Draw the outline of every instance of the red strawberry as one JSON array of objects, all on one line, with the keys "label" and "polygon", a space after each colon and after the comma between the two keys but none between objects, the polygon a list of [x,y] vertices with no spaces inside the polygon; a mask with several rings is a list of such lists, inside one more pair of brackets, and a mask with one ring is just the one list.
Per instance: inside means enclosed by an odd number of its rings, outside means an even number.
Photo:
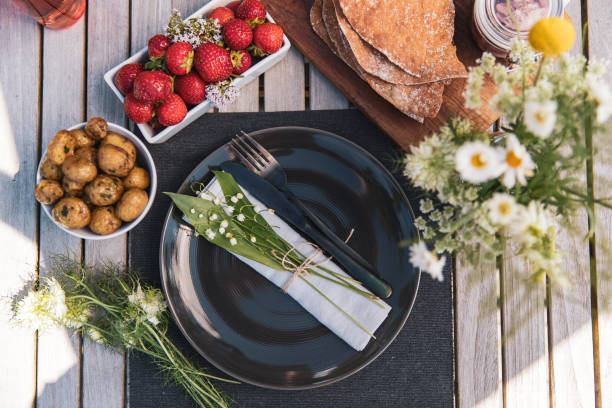
[{"label": "red strawberry", "polygon": [[170,40],[166,36],[161,34],[157,34],[149,39],[148,44],[148,53],[151,58],[155,58],[163,56],[170,45]]},{"label": "red strawberry", "polygon": [[226,7],[231,10],[234,14],[236,13],[237,9],[241,3],[241,0],[237,0],[229,3],[224,7]]},{"label": "red strawberry", "polygon": [[134,96],[132,92],[126,95],[124,102],[124,112],[130,119],[136,123],[145,123],[149,121],[153,118],[153,113],[154,107],[152,103],[140,102]]},{"label": "red strawberry", "polygon": [[187,108],[184,102],[179,95],[172,93],[167,99],[157,107],[156,111],[158,120],[161,125],[168,126],[172,126],[181,122],[187,114]]},{"label": "red strawberry", "polygon": [[233,69],[229,51],[215,44],[209,42],[203,44],[196,50],[194,60],[194,65],[201,77],[206,82],[218,82],[227,79],[231,74]]},{"label": "red strawberry", "polygon": [[239,75],[246,71],[251,65],[252,61],[251,56],[247,51],[243,50],[233,50],[230,52],[233,69],[232,74]]},{"label": "red strawberry", "polygon": [[133,91],[135,98],[142,102],[153,103],[160,102],[168,97],[172,91],[172,80],[170,76],[161,71],[143,71],[135,78]]},{"label": "red strawberry", "polygon": [[143,69],[142,65],[138,63],[131,63],[123,66],[117,73],[113,81],[115,85],[123,95],[125,95],[131,92],[133,88],[134,81],[136,77]]},{"label": "red strawberry", "polygon": [[283,43],[283,29],[276,24],[268,22],[256,27],[253,34],[253,40],[255,47],[252,52],[256,56],[263,56],[277,52],[281,47]]},{"label": "red strawberry", "polygon": [[235,18],[234,11],[233,11],[226,7],[218,7],[212,11],[208,17],[210,19],[216,19],[218,24],[222,27],[229,21]]},{"label": "red strawberry", "polygon": [[239,50],[244,49],[249,46],[253,39],[253,33],[248,23],[242,20],[236,19],[227,23],[223,28],[223,33],[225,44],[235,50]]},{"label": "red strawberry", "polygon": [[246,0],[237,7],[236,13],[236,17],[239,19],[245,20],[253,27],[264,22],[266,18],[266,9],[264,5],[258,0]]},{"label": "red strawberry", "polygon": [[198,74],[192,71],[186,75],[177,77],[174,84],[176,93],[187,103],[192,105],[196,105],[202,102],[206,96],[205,82],[198,76]]},{"label": "red strawberry", "polygon": [[166,51],[165,59],[168,70],[175,75],[184,75],[190,72],[192,67],[194,53],[193,48],[188,42],[175,42]]}]

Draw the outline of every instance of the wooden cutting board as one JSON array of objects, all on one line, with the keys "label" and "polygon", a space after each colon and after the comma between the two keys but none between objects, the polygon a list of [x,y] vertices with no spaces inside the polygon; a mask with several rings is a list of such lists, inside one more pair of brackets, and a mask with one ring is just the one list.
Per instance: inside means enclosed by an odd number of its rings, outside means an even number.
[{"label": "wooden cutting board", "polygon": [[[377,94],[331,51],[323,41],[312,30],[309,19],[309,12],[314,0],[263,0],[269,12],[276,22],[281,25],[293,44],[357,107],[405,150],[427,135],[437,131],[449,118],[459,116],[468,118],[481,130],[487,129],[500,115],[486,108],[486,103],[493,95],[495,89],[492,81],[487,80],[483,88],[482,98],[485,103],[485,107],[475,111],[464,108],[464,99],[462,95],[466,81],[462,79],[453,80],[451,84],[445,88],[443,104],[437,117],[428,119],[422,124],[406,116]],[[475,64],[475,60],[481,56],[482,52],[471,37],[469,25],[472,14],[473,0],[455,0],[456,11],[454,40],[459,58],[467,67]]]}]

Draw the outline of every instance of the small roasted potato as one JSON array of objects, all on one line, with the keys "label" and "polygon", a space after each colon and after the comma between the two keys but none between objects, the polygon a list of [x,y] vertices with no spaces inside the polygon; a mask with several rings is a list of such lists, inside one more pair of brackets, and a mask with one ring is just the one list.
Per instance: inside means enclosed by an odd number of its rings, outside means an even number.
[{"label": "small roasted potato", "polygon": [[56,165],[61,165],[67,156],[72,155],[75,149],[75,141],[73,135],[69,131],[65,130],[60,130],[56,134],[47,147],[47,157]]},{"label": "small roasted potato", "polygon": [[135,219],[143,212],[148,202],[148,196],[147,192],[141,189],[132,188],[126,191],[116,205],[116,213],[118,218],[125,222],[133,221]]},{"label": "small roasted potato", "polygon": [[41,180],[36,187],[34,195],[37,201],[42,204],[49,205],[53,204],[59,200],[64,195],[64,191],[58,181],[52,180]]},{"label": "small roasted potato", "polygon": [[97,168],[94,163],[84,158],[80,158],[74,155],[66,157],[62,165],[62,171],[65,177],[73,181],[84,184],[89,182],[96,178],[97,174]]},{"label": "small roasted potato", "polygon": [[118,177],[101,174],[85,187],[85,195],[87,200],[92,204],[98,206],[107,206],[116,203],[120,198],[124,191],[124,186],[122,181]]},{"label": "small roasted potato", "polygon": [[83,228],[89,224],[91,217],[90,209],[85,203],[84,201],[79,198],[73,197],[66,197],[57,202],[52,210],[52,214],[55,221],[66,228],[73,229]]},{"label": "small roasted potato", "polygon": [[114,207],[110,206],[106,206],[104,207],[98,207],[93,210],[91,214],[91,220],[89,224],[89,228],[95,233],[101,235],[106,235],[110,234],[114,232],[121,226],[122,222],[116,215]]},{"label": "small roasted potato", "polygon": [[118,134],[112,132],[108,132],[106,137],[102,140],[101,144],[111,144],[121,148],[127,152],[132,159],[136,160],[137,151],[135,145],[131,141],[124,137]]},{"label": "small roasted potato", "polygon": [[110,175],[121,177],[127,176],[130,170],[134,167],[135,161],[124,149],[111,144],[104,144],[98,149],[97,158],[99,168],[104,172]]},{"label": "small roasted potato", "polygon": [[150,183],[150,176],[148,172],[144,169],[140,167],[135,166],[123,180],[126,189],[137,188],[145,190],[149,187]]},{"label": "small roasted potato", "polygon": [[71,197],[77,197],[82,195],[85,184],[70,179],[64,176],[62,180],[62,186],[64,190],[66,196]]},{"label": "small roasted potato", "polygon": [[95,165],[97,165],[97,149],[93,147],[89,146],[85,146],[87,147],[81,147],[76,150],[74,154],[76,157],[87,160]]},{"label": "small roasted potato", "polygon": [[108,124],[104,119],[97,117],[88,120],[85,127],[85,131],[89,137],[95,140],[100,140],[105,138],[107,134],[108,128]]},{"label": "small roasted potato", "polygon": [[46,179],[58,181],[61,180],[62,176],[61,166],[55,164],[46,156],[43,160],[40,167],[40,172],[42,177]]},{"label": "small roasted potato", "polygon": [[88,136],[84,129],[75,129],[70,131],[70,132],[73,136],[75,140],[75,148],[94,146],[96,141],[92,138]]}]

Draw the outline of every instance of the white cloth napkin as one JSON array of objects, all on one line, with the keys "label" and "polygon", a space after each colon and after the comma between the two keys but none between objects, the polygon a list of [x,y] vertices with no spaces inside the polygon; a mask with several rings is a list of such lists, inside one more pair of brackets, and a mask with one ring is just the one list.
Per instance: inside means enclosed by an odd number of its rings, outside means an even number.
[{"label": "white cloth napkin", "polygon": [[[357,351],[363,350],[371,339],[370,335],[305,282],[298,278],[288,288],[287,293],[318,320]],[[304,277],[373,334],[386,318],[392,307],[379,299],[376,304],[370,300],[342,286],[338,285],[312,274],[308,274]],[[241,256],[235,255],[243,262],[251,267],[276,285],[281,288],[291,279],[293,273],[285,271],[279,271]],[[269,224],[276,227],[276,232],[290,244],[296,245],[307,241],[280,218],[275,215],[264,211],[261,215]],[[209,192],[218,197],[224,197],[218,182],[215,177],[209,184],[207,188]],[[247,197],[253,205],[263,208],[267,208],[243,188],[241,187]],[[325,263],[325,267],[333,271],[346,275],[333,261]],[[301,246],[300,251],[307,256],[315,250],[309,246]],[[325,255],[321,255],[313,261],[316,263],[325,260]],[[359,285],[355,285],[363,290],[368,290]]]}]

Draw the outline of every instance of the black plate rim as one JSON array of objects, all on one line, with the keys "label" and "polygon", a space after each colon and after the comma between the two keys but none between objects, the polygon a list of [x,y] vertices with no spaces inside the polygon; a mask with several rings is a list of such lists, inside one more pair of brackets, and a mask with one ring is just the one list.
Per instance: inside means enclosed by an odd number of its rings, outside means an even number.
[{"label": "black plate rim", "polygon": [[[224,373],[242,382],[267,389],[285,391],[314,389],[329,385],[345,379],[362,370],[375,360],[393,343],[403,328],[411,313],[418,294],[422,272],[419,268],[413,297],[405,315],[402,319],[401,323],[383,346],[360,365],[339,376],[320,382],[304,385],[292,385],[280,386],[266,383],[246,378],[235,372],[224,367],[207,354],[189,335],[179,320],[173,304],[168,296],[167,283],[166,277],[167,273],[163,261],[164,257],[163,242],[169,221],[172,215],[175,205],[171,203],[166,215],[160,239],[159,260],[160,274],[163,292],[175,323],[183,335],[194,349],[211,364]],[[299,126],[280,126],[248,132],[249,136],[253,137],[266,132],[283,130],[288,131],[293,130],[324,134],[349,144],[358,149],[383,170],[390,178],[400,193],[402,198],[407,205],[413,220],[417,218],[403,189],[397,180],[381,162],[369,152],[357,144],[339,135],[321,129]],[[186,183],[196,171],[200,169],[205,161],[211,156],[226,148],[231,142],[227,142],[216,149],[204,158],[185,178],[178,190],[182,190]],[[420,231],[415,227],[417,241],[421,240]]]}]

